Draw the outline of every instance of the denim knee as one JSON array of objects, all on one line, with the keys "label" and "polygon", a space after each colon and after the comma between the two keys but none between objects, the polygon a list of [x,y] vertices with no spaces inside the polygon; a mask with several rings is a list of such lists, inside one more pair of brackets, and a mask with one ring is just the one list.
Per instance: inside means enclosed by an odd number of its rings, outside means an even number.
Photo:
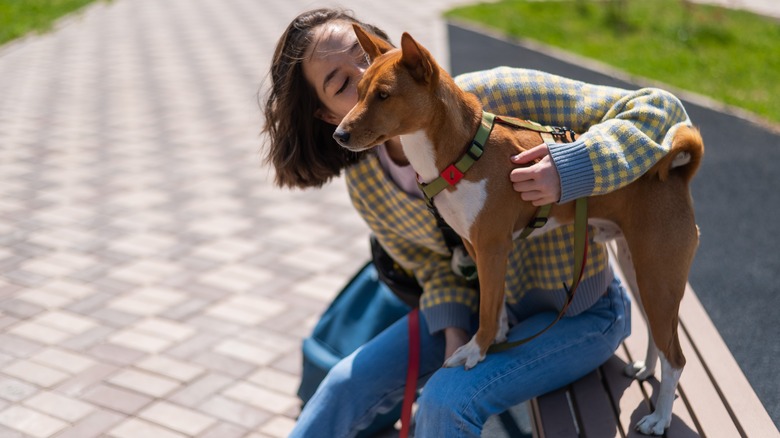
[{"label": "denim knee", "polygon": [[418,409],[416,419],[416,437],[421,438],[443,436],[451,437],[479,435],[483,421],[473,412],[469,412],[468,391],[464,392],[463,388],[447,375],[452,374],[450,369],[442,368],[434,374],[426,384],[418,401]]},{"label": "denim knee", "polygon": [[343,396],[348,396],[353,390],[358,390],[355,379],[352,378],[352,365],[351,361],[346,360],[342,360],[334,365],[320,384],[317,392],[323,391],[328,393],[330,398],[336,400]]}]

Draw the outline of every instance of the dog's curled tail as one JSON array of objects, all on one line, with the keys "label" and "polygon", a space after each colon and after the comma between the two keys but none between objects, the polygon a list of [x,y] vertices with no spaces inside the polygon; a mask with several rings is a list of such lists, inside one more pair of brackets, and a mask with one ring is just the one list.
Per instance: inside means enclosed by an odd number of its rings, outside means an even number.
[{"label": "dog's curled tail", "polygon": [[702,138],[698,129],[694,127],[686,125],[682,125],[677,130],[674,137],[671,148],[667,155],[660,160],[654,167],[661,181],[666,181],[670,174],[678,175],[684,179],[686,183],[690,181],[696,173],[700,165],[704,152],[704,146]]}]

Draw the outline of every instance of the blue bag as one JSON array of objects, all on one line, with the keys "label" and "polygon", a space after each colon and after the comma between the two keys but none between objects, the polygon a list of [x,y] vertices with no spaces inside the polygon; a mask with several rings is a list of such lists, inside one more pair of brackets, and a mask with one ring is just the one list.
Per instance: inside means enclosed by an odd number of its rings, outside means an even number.
[{"label": "blue bag", "polygon": [[[411,308],[403,302],[380,280],[373,264],[369,262],[352,278],[326,310],[313,330],[312,334],[303,341],[303,363],[302,378],[298,394],[304,404],[309,400],[330,369],[338,362],[409,312]],[[393,410],[377,417],[372,425],[358,436],[369,436],[392,425],[400,418],[401,402]]]}]

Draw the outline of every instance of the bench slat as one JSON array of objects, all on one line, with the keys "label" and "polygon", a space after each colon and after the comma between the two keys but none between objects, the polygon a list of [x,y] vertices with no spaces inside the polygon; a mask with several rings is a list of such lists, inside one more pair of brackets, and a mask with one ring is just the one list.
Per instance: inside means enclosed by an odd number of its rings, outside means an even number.
[{"label": "bench slat", "polygon": [[682,322],[685,332],[696,336],[693,344],[697,350],[706,368],[726,402],[744,436],[751,437],[780,437],[780,433],[734,358],[694,292],[689,284],[679,310],[687,317]]},{"label": "bench slat", "polygon": [[618,423],[626,436],[638,436],[633,431],[633,427],[639,419],[650,413],[650,407],[642,388],[641,383],[624,375],[623,370],[628,362],[628,357],[621,345],[613,357],[608,360],[601,368],[610,398],[618,409]]},{"label": "bench slat", "polygon": [[578,435],[574,419],[571,414],[570,406],[566,395],[569,388],[564,387],[536,399],[536,405],[533,407],[545,415],[540,416],[540,425],[545,434],[540,437],[548,436],[553,437],[577,437]]},{"label": "bench slat", "polygon": [[575,403],[582,434],[587,437],[621,437],[621,433],[617,430],[621,427],[618,423],[608,395],[602,382],[600,372],[594,371],[571,385],[570,393]]},{"label": "bench slat", "polygon": [[[693,415],[697,418],[702,434],[706,436],[741,436],[737,428],[712,381],[707,374],[687,335],[680,330],[680,341],[687,361],[680,380],[680,385],[687,401],[693,411]],[[682,400],[676,400],[676,404]]]}]

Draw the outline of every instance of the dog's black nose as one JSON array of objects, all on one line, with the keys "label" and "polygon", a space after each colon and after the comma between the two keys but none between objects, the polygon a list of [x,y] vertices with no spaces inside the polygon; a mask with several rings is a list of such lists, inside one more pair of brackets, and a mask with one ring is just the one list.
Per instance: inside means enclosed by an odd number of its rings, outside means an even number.
[{"label": "dog's black nose", "polygon": [[349,141],[350,137],[350,133],[346,131],[338,129],[334,132],[333,137],[338,143],[342,145],[346,145]]}]

